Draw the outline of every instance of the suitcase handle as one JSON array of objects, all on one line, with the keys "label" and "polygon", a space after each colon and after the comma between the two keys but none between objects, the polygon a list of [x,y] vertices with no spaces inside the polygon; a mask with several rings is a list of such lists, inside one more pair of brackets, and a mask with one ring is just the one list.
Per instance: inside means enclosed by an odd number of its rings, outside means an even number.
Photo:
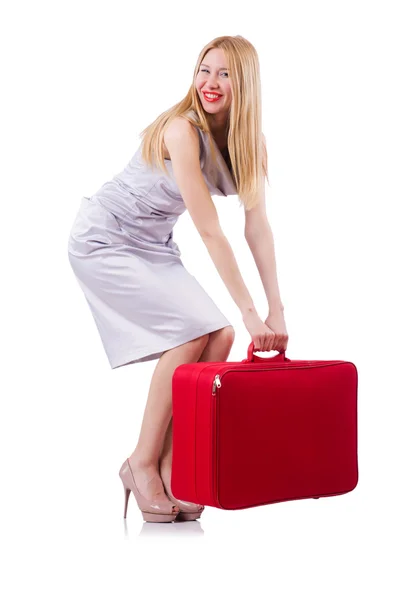
[{"label": "suitcase handle", "polygon": [[246,363],[249,362],[267,362],[271,361],[278,362],[289,362],[292,361],[285,356],[285,351],[280,352],[276,355],[272,357],[266,358],[259,357],[254,354],[254,342],[251,342],[248,347],[247,358],[240,362]]}]

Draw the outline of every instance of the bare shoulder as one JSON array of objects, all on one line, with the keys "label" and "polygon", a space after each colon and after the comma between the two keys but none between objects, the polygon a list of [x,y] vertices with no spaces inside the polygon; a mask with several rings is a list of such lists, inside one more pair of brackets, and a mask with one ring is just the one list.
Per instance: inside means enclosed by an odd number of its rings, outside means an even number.
[{"label": "bare shoulder", "polygon": [[168,138],[179,137],[184,137],[187,135],[196,134],[196,138],[198,136],[196,128],[188,120],[181,116],[179,116],[172,119],[167,125],[165,129],[165,134]]},{"label": "bare shoulder", "polygon": [[164,141],[166,156],[171,159],[175,156],[179,156],[185,153],[195,156],[195,155],[199,156],[199,139],[197,129],[189,121],[182,117],[175,117],[166,127],[164,133]]}]

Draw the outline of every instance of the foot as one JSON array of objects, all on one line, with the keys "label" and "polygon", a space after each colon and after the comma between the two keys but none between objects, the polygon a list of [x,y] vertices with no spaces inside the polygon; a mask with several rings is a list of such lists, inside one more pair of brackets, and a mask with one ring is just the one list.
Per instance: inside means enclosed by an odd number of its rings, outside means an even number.
[{"label": "foot", "polygon": [[172,493],[171,486],[171,461],[160,461],[160,467],[159,465],[161,479],[164,485],[164,488],[169,499],[175,502],[177,502],[181,512],[198,512],[204,509],[202,505],[180,500],[176,498]]},{"label": "foot", "polygon": [[[172,505],[172,503],[166,494],[164,488],[159,472],[155,464],[151,464],[143,463],[137,456],[136,458],[133,453],[129,458],[129,462],[137,488],[141,495],[145,497],[150,504],[161,503]],[[176,507],[173,512],[178,512],[178,508]]]},{"label": "foot", "polygon": [[170,462],[164,461],[160,461],[159,465],[159,469],[160,475],[163,485],[164,488],[167,495],[171,492],[171,466]]}]

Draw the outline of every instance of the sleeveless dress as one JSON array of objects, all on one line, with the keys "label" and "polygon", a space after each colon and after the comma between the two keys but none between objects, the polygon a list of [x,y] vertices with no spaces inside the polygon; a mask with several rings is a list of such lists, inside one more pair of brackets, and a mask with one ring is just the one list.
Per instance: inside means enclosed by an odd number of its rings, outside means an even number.
[{"label": "sleeveless dress", "polygon": [[[159,169],[150,167],[142,159],[141,144],[125,168],[106,183],[92,197],[83,197],[68,239],[68,258],[74,273],[90,308],[111,368],[160,358],[163,352],[231,324],[193,275],[184,267],[179,248],[173,237],[173,227],[186,208],[174,178],[171,160],[165,159],[168,176]],[[211,195],[227,196],[237,194],[228,159],[224,157],[215,143],[217,158],[216,165],[211,159],[208,135],[197,126],[200,145],[200,163],[203,175]],[[189,114],[195,119],[195,110]]]}]

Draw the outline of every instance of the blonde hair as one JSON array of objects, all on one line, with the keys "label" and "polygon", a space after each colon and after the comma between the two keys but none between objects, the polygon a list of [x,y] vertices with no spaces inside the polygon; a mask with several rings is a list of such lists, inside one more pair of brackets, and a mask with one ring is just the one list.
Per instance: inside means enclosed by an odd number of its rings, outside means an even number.
[{"label": "blonde hair", "polygon": [[[253,45],[241,35],[217,37],[206,45],[201,51],[195,66],[192,84],[185,98],[162,114],[139,134],[144,138],[142,144],[142,159],[153,167],[158,167],[168,175],[164,160],[164,150],[163,143],[165,127],[174,117],[182,116],[208,134],[212,159],[216,160],[214,142],[206,115],[198,95],[195,82],[201,63],[208,51],[214,48],[222,49],[227,57],[232,93],[232,99],[227,122],[227,141],[235,185],[241,204],[249,210],[258,204],[264,191],[265,176],[268,180],[267,155],[266,145],[262,137],[262,108],[260,74],[258,55]],[[187,113],[194,109],[198,119],[193,121]]]}]

